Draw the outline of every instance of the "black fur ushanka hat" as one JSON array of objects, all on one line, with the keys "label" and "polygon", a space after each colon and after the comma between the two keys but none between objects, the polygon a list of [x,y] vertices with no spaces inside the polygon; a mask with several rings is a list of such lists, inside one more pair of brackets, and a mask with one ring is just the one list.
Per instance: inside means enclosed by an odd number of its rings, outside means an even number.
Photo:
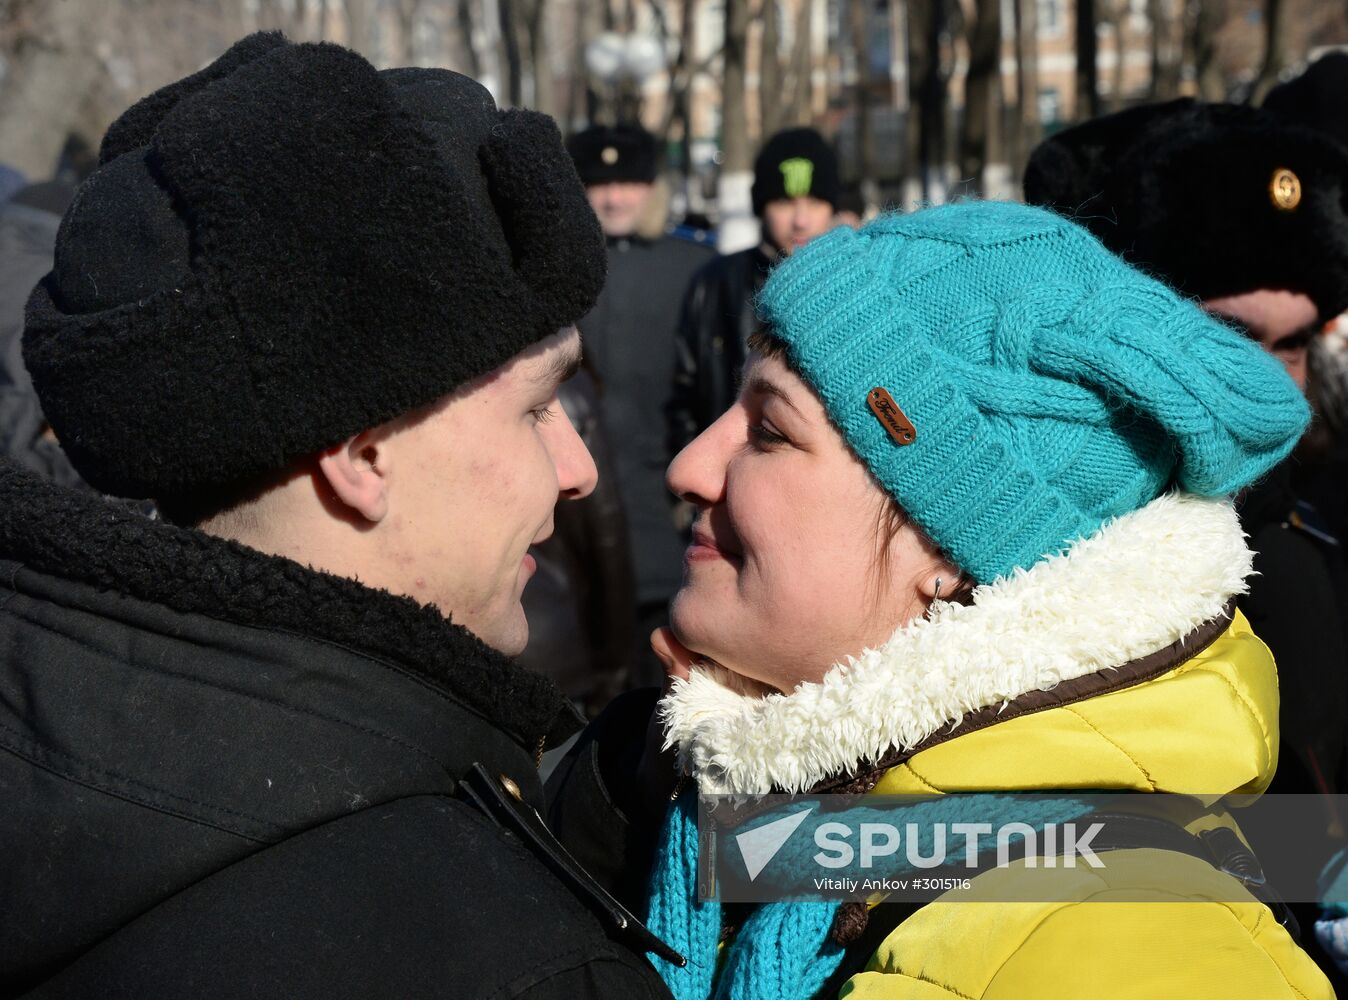
[{"label": "black fur ushanka hat", "polygon": [[583,183],[588,186],[612,182],[629,182],[652,183],[658,175],[658,151],[655,137],[639,125],[632,123],[620,123],[614,126],[596,125],[573,135],[567,143],[567,147]]},{"label": "black fur ushanka hat", "polygon": [[214,64],[138,102],[111,126],[103,142],[99,168],[83,185],[60,227],[54,268],[28,301],[24,354],[45,413],[74,464],[92,485],[128,497],[174,496],[249,481],[444,396],[585,314],[598,296],[605,274],[604,240],[553,120],[534,111],[498,111],[486,89],[460,74],[423,68],[378,72],[356,53],[331,44],[292,45],[277,34],[257,34],[240,41]]},{"label": "black fur ushanka hat", "polygon": [[1316,60],[1299,76],[1272,89],[1261,106],[1288,122],[1306,126],[1327,133],[1344,146],[1348,146],[1348,52],[1333,51]]},{"label": "black fur ushanka hat", "polygon": [[1246,106],[1201,103],[1184,99],[1122,111],[1072,127],[1043,142],[1032,154],[1023,180],[1027,202],[1051,207],[1087,227],[1111,249],[1192,297],[1211,298],[1271,287],[1308,294],[1326,320],[1348,308],[1348,152],[1329,137]]}]

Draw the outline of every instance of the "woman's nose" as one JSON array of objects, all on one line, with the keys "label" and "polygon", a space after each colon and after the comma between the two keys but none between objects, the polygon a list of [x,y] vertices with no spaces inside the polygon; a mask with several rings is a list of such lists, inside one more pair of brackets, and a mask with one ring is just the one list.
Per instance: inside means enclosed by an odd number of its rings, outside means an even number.
[{"label": "woman's nose", "polygon": [[666,481],[668,489],[680,498],[695,504],[705,506],[719,502],[723,496],[728,458],[738,407],[733,407],[691,442],[677,455],[667,470]]}]

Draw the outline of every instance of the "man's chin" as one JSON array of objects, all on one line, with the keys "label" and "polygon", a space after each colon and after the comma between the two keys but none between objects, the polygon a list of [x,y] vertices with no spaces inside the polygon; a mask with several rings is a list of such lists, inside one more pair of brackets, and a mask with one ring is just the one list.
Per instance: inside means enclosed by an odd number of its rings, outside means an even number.
[{"label": "man's chin", "polygon": [[515,608],[517,615],[510,620],[500,622],[490,636],[476,632],[479,639],[498,652],[512,658],[520,656],[528,646],[529,638],[529,626],[522,607],[517,601]]}]

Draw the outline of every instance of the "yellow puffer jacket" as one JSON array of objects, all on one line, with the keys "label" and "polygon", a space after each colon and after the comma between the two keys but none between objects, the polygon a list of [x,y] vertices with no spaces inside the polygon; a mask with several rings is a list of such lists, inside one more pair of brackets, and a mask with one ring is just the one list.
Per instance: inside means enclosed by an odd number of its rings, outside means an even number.
[{"label": "yellow puffer jacket", "polygon": [[[843,790],[900,793],[1052,789],[1119,790],[1197,795],[1257,794],[1266,789],[1277,765],[1278,678],[1270,653],[1232,606],[1251,570],[1251,555],[1230,504],[1175,493],[1160,498],[1024,572],[977,588],[971,605],[937,605],[929,618],[901,627],[881,649],[869,650],[787,695],[762,695],[713,665],[696,670],[664,700],[667,732],[702,791],[713,794]],[[1276,921],[1271,910],[1207,862],[1182,853],[1111,851],[1107,868],[1056,872],[1050,903],[932,902],[899,924],[841,993],[850,1000],[1031,1000],[1035,998],[1328,998],[1334,995],[1323,974]],[[1188,902],[1138,902],[1130,893],[1139,883],[1153,890],[1184,885]],[[1015,869],[980,873],[974,884],[1016,875]]]},{"label": "yellow puffer jacket", "polygon": [[[1110,903],[1158,877],[1154,861],[1140,873],[1118,852],[1105,869],[1064,873],[1061,900],[1047,903],[933,903],[917,911],[884,940],[865,971],[846,984],[841,995],[852,1000],[1025,1000],[1037,997],[1152,998],[1329,998],[1334,994],[1322,973],[1260,902]],[[1027,714],[934,746],[886,772],[874,791],[893,794],[984,789],[1072,788],[1186,792],[1257,792],[1266,787],[1276,765],[1277,684],[1272,657],[1239,614],[1213,645],[1160,677],[1076,703]],[[1209,882],[1216,899],[1232,899],[1229,878],[1199,859],[1171,854],[1174,875],[1195,895]]]}]

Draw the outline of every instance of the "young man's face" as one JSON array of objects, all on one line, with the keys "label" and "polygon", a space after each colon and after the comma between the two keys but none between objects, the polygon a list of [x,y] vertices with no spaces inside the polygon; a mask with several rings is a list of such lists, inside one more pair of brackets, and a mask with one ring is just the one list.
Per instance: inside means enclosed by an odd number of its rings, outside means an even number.
[{"label": "young man's face", "polygon": [[834,211],[830,203],[810,196],[776,199],[765,203],[763,220],[769,239],[782,255],[788,256],[797,248],[832,229],[834,225]]},{"label": "young man's face", "polygon": [[1309,345],[1321,327],[1316,304],[1305,294],[1286,290],[1260,289],[1240,294],[1204,300],[1202,304],[1207,311],[1235,325],[1283,363],[1292,379],[1304,390],[1306,385]]},{"label": "young man's face", "polygon": [[635,233],[653,188],[651,183],[620,181],[587,186],[587,196],[599,220],[605,236],[613,238],[629,237]]},{"label": "young man's face", "polygon": [[397,590],[432,605],[499,651],[516,656],[527,644],[528,628],[519,598],[535,567],[528,547],[552,534],[554,509],[559,499],[577,499],[592,492],[597,478],[594,462],[557,400],[557,388],[580,364],[580,336],[573,327],[545,339],[498,370],[459,391],[418,420],[394,431],[379,447],[387,451],[389,511],[380,526],[388,546],[380,561]]}]

